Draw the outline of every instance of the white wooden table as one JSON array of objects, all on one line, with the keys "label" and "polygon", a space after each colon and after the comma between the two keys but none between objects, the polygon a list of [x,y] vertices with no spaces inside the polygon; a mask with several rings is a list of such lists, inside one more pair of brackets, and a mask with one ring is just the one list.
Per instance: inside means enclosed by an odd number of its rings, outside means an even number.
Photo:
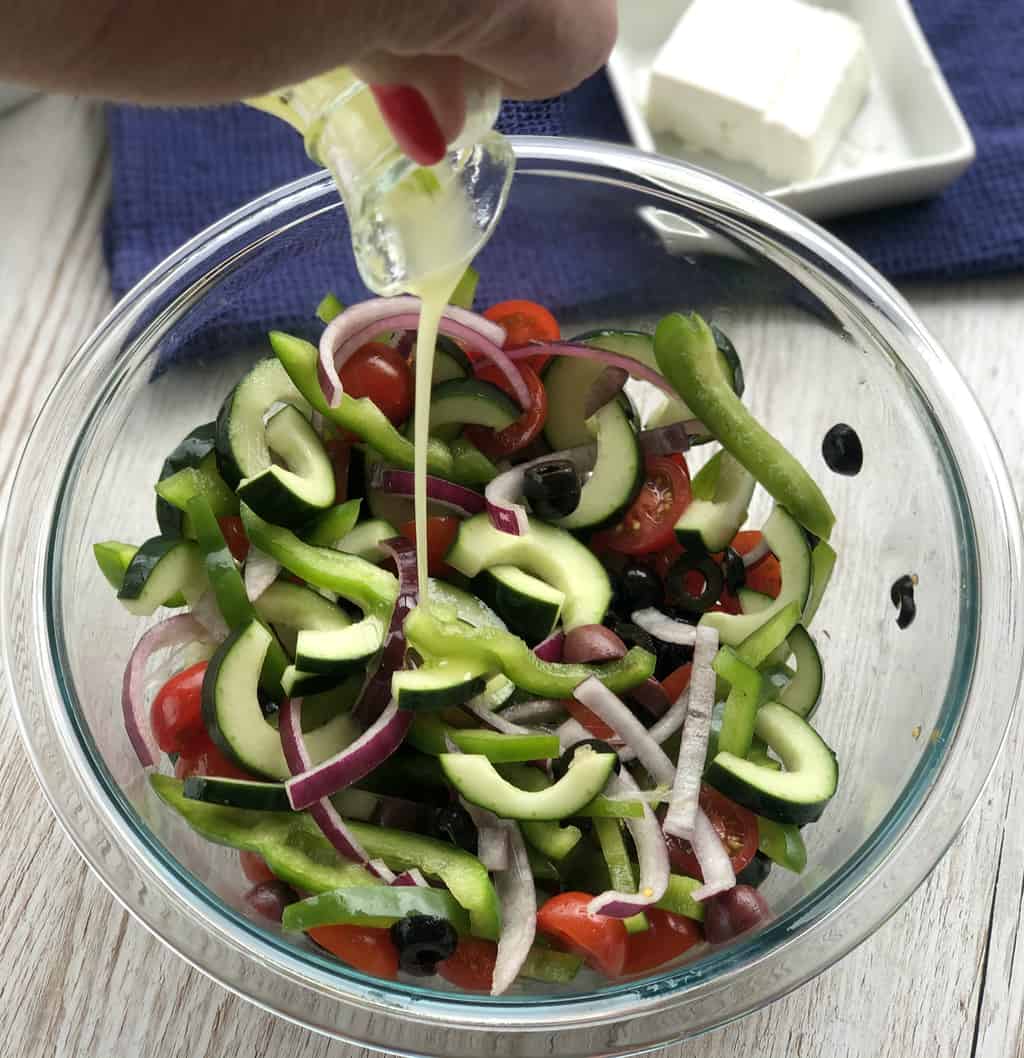
[{"label": "white wooden table", "polygon": [[[91,875],[56,825],[35,784],[8,707],[0,715],[0,1050],[13,1058],[59,1055],[77,1058],[257,1058],[351,1058],[369,1053],[327,1040],[260,1012],[190,969],[136,924]],[[1016,950],[1024,875],[1024,739],[1018,728],[963,832],[927,883],[887,925],[839,965],[772,1007],[722,1031],[662,1053],[667,1058],[1004,1058],[1024,1055],[1024,956]],[[47,387],[110,302],[100,246],[100,224],[110,188],[100,114],[92,105],[46,98],[0,120],[0,340],[4,369],[0,382],[0,496],[5,495],[21,440]],[[1024,496],[1024,276],[989,281],[908,287],[904,292],[974,387],[1010,462],[1015,488]]]}]

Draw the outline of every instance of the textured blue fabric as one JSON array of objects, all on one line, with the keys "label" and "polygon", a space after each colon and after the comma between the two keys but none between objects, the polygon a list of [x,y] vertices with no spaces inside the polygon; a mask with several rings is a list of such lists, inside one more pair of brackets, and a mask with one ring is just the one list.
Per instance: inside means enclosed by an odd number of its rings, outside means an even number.
[{"label": "textured blue fabric", "polygon": [[[984,6],[956,0],[915,0],[917,13],[977,141],[978,160],[955,185],[933,201],[846,218],[832,225],[833,230],[889,277],[958,277],[1024,268],[1024,78],[1021,74],[1024,28],[1020,0],[989,0]],[[107,112],[115,182],[105,230],[105,246],[114,293],[119,295],[191,235],[260,193],[313,170],[296,135],[277,120],[239,106],[195,111],[146,110],[116,105]],[[507,103],[499,125],[506,132],[572,135],[627,142],[626,131],[604,75],[599,74],[565,97],[540,103]],[[258,291],[239,290],[204,311],[206,327],[215,315],[220,337],[245,333],[246,326],[282,325],[305,315],[319,294],[297,254],[288,267],[273,273]],[[598,247],[573,245],[573,232],[547,232],[543,252],[563,255],[565,285],[552,297],[600,301],[614,275],[629,275],[632,289],[643,289],[644,274],[614,264]],[[520,275],[507,277],[483,296],[529,295],[527,259]],[[351,256],[340,249],[335,269],[352,275]]]}]

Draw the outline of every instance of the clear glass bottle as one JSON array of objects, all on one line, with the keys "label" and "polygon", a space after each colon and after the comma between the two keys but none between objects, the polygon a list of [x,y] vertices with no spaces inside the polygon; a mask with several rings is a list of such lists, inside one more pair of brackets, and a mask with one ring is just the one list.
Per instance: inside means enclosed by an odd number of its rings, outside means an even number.
[{"label": "clear glass bottle", "polygon": [[349,216],[353,248],[361,276],[368,287],[384,297],[419,288],[425,277],[469,264],[493,231],[503,208],[514,171],[514,154],[508,141],[492,128],[501,104],[497,83],[476,81],[466,84],[467,116],[463,133],[438,165],[422,168],[401,152],[378,109],[370,88],[346,69],[339,69],[247,102],[288,122],[303,136],[309,157],[332,172]]}]

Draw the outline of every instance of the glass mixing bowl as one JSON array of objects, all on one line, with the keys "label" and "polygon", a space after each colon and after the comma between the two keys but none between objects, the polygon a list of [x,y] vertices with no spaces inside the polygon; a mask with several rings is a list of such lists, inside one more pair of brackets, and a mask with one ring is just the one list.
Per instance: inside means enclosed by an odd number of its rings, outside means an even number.
[{"label": "glass mixing bowl", "polygon": [[[76,355],[47,401],[26,446],[11,500],[4,550],[2,611],[4,650],[22,733],[50,806],[88,863],[133,914],[192,965],[256,1004],[324,1033],[397,1053],[452,1056],[632,1054],[727,1023],[810,979],[875,930],[919,885],[955,837],[993,766],[1017,693],[1022,659],[1020,524],[1012,492],[993,437],[962,379],[893,289],[827,234],[788,210],[700,170],[621,148],[585,142],[523,139],[508,214],[479,261],[488,299],[529,296],[552,306],[568,334],[600,326],[648,327],[666,310],[695,308],[722,325],[743,358],[749,406],[819,479],[836,510],[839,565],[815,626],[827,681],[816,724],[840,758],[840,790],[820,822],[806,830],[810,865],[801,877],[775,868],[764,889],[777,915],[770,927],[638,981],[608,985],[586,975],[562,990],[531,983],[500,999],[455,993],[444,986],[370,979],[251,918],[235,853],[204,843],[152,799],[120,722],[119,694],[123,666],[142,625],[122,610],[94,564],[91,544],[105,538],[141,540],[155,533],[152,486],[165,453],[195,424],[210,419],[245,364],[269,352],[246,325],[246,315],[298,327],[329,288],[347,302],[366,296],[352,280],[342,211],[327,179],[316,175],[267,194],[191,240],[125,297]],[[829,473],[820,454],[823,433],[838,420],[853,424],[864,442],[864,471],[852,479]],[[899,630],[889,585],[906,572],[918,575],[916,622]],[[764,502],[750,512],[756,526],[768,510]]]}]

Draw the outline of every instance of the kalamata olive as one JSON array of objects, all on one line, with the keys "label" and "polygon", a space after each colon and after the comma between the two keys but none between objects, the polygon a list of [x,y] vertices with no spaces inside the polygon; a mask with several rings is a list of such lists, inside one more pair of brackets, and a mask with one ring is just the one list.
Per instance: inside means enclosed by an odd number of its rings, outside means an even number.
[{"label": "kalamata olive", "polygon": [[756,889],[748,885],[737,885],[732,889],[710,898],[705,904],[705,936],[708,942],[714,945],[723,944],[769,920],[771,913],[765,897]]},{"label": "kalamata olive", "polygon": [[621,638],[612,630],[602,625],[593,624],[576,627],[566,634],[563,646],[563,661],[569,663],[584,663],[617,660],[626,654],[627,648]]},{"label": "kalamata olive", "polygon": [[853,476],[859,473],[863,464],[863,450],[859,436],[853,428],[844,423],[838,423],[828,430],[822,442],[822,455],[828,467],[835,473],[847,476]]},{"label": "kalamata olive", "polygon": [[736,876],[738,885],[750,886],[757,888],[766,880],[772,868],[773,863],[771,859],[764,854],[758,851],[750,861]]},{"label": "kalamata olive", "polygon": [[658,609],[663,605],[664,592],[660,577],[652,570],[635,563],[626,567],[618,576],[615,601],[616,608],[621,612],[628,613],[653,607]]},{"label": "kalamata olive", "polygon": [[282,919],[284,908],[299,899],[293,889],[285,883],[278,880],[272,880],[259,883],[247,891],[244,897],[245,901],[249,907],[263,917],[271,921],[280,923]]},{"label": "kalamata olive", "polygon": [[613,613],[606,615],[605,623],[622,641],[628,647],[637,646],[652,653],[656,653],[657,647],[656,642],[652,636],[638,625]]},{"label": "kalamata olive", "polygon": [[916,575],[905,574],[897,579],[890,588],[890,597],[893,604],[898,609],[897,624],[900,629],[905,629],[912,623],[916,616],[915,590],[918,580]]},{"label": "kalamata olive", "polygon": [[671,703],[665,690],[657,679],[650,677],[643,683],[631,689],[627,694],[627,703],[639,705],[652,717],[659,718],[667,711]]},{"label": "kalamata olive", "polygon": [[[589,747],[596,753],[615,754],[615,750],[606,742],[600,739],[592,738],[577,742],[567,748],[560,757],[554,760],[551,767],[552,775],[556,782],[563,778],[568,771],[577,751],[583,747]],[[621,766],[617,757],[613,769],[618,772]]]},{"label": "kalamata olive", "polygon": [[579,505],[582,487],[579,474],[574,464],[568,459],[554,459],[535,466],[525,471],[523,483],[523,495],[538,518],[551,521],[570,515]]},{"label": "kalamata olive", "polygon": [[393,922],[390,928],[390,936],[398,951],[400,968],[412,976],[432,976],[436,971],[437,963],[448,958],[454,953],[458,939],[455,929],[446,919],[428,915],[411,915]]},{"label": "kalamata olive", "polygon": [[443,807],[435,809],[430,814],[428,828],[432,835],[442,840],[448,841],[466,851],[476,854],[478,841],[477,830],[467,811],[459,804],[452,803]]}]

